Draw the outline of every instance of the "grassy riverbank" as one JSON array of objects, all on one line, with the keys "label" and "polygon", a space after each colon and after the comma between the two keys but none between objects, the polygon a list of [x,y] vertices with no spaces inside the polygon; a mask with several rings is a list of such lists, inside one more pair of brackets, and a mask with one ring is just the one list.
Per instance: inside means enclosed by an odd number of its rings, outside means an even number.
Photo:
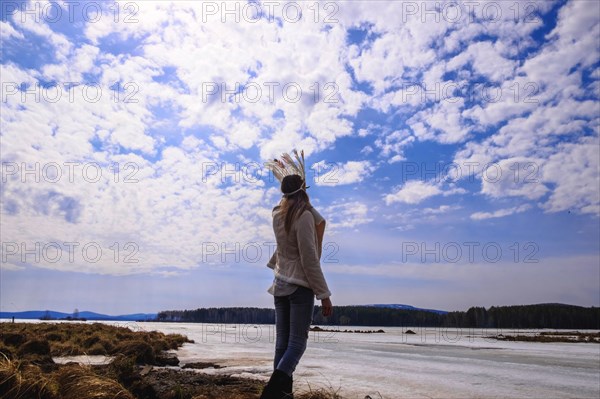
[{"label": "grassy riverbank", "polygon": [[506,335],[500,334],[486,338],[491,338],[503,341],[543,342],[553,342],[576,343],[600,343],[600,333],[596,332],[563,331],[557,332],[542,332],[538,334],[530,335]]},{"label": "grassy riverbank", "polygon": [[[131,330],[127,328],[97,323],[0,323],[0,397],[8,399],[80,399],[84,398],[105,399],[190,399],[213,398],[231,399],[258,398],[265,382],[226,375],[207,375],[191,369],[167,368],[162,366],[179,366],[179,361],[172,351],[191,341],[183,335]],[[105,355],[111,361],[107,364],[91,366],[73,363],[57,364],[52,358],[79,355]],[[339,397],[331,390],[320,390],[311,392],[296,392],[297,399],[334,399]]]}]

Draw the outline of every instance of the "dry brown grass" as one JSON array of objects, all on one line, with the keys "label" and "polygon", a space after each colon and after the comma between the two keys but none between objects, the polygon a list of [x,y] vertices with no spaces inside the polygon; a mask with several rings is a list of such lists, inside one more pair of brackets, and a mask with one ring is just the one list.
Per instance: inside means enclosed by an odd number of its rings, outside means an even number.
[{"label": "dry brown grass", "polygon": [[59,394],[59,387],[52,377],[47,375],[39,366],[24,362],[9,359],[8,357],[0,355],[0,396],[4,399],[27,399],[31,398],[50,399],[58,399],[62,397]]},{"label": "dry brown grass", "polygon": [[296,390],[293,396],[297,399],[342,399],[340,392],[342,387],[334,388],[332,384],[328,380],[328,385],[316,388],[315,388],[309,384],[307,390]]},{"label": "dry brown grass", "polygon": [[[101,355],[115,355],[120,353],[135,354],[139,363],[154,363],[158,355],[163,351],[177,348],[189,341],[185,336],[178,334],[166,334],[154,331],[146,332],[137,332],[124,327],[115,326],[99,323],[0,323],[0,350],[12,359],[17,354],[20,358],[27,354],[46,356],[46,361],[49,356]],[[29,345],[21,353],[17,353],[24,345]],[[49,353],[44,349],[49,348]]]},{"label": "dry brown grass", "polygon": [[62,399],[80,399],[84,398],[91,399],[136,399],[131,393],[116,381],[96,375],[89,367],[73,364],[67,364],[59,369],[55,374],[56,381],[58,382]]},{"label": "dry brown grass", "polygon": [[[136,399],[119,381],[125,381],[134,377],[135,363],[160,364],[165,358],[163,351],[174,349],[189,341],[183,335],[168,335],[158,332],[137,332],[126,328],[97,323],[90,324],[78,323],[0,323],[0,399],[101,399],[105,398],[118,399]],[[52,356],[111,355],[116,356],[114,366],[110,375],[101,375],[91,368],[73,364],[59,366],[54,363]],[[178,362],[177,358],[169,360]]]},{"label": "dry brown grass", "polygon": [[294,395],[294,398],[299,399],[342,399],[342,396],[335,392],[333,392],[327,389],[319,389],[308,392],[306,392]]},{"label": "dry brown grass", "polygon": [[135,399],[135,397],[116,381],[96,375],[91,368],[75,364],[70,364],[63,366],[52,372],[45,372],[38,366],[26,362],[11,360],[4,356],[0,361],[0,396],[4,399],[28,399],[32,398],[47,399]]},{"label": "dry brown grass", "polygon": [[[160,332],[134,331],[127,328],[97,323],[92,324],[76,323],[0,323],[0,398],[5,399],[193,399],[207,398],[216,399],[243,399],[258,398],[264,382],[223,375],[215,376],[158,368],[146,375],[140,375],[140,364],[164,364],[167,360],[164,355],[167,350],[176,349],[189,340],[183,335],[166,335]],[[111,355],[115,357],[109,366],[83,366],[73,363],[59,366],[53,362],[52,356],[83,355]],[[302,391],[297,390],[295,397],[299,399],[340,399],[339,390],[328,387]]]},{"label": "dry brown grass", "polygon": [[492,338],[503,341],[513,341],[536,342],[553,342],[576,343],[600,343],[600,333],[563,332],[541,332],[540,334],[534,335],[504,335],[500,334],[495,336],[487,337],[485,338]]}]

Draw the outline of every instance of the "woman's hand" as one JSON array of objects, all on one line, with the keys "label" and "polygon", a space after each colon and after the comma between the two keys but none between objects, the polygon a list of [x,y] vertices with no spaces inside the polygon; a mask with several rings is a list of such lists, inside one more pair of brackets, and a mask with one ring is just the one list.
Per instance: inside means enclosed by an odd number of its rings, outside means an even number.
[{"label": "woman's hand", "polygon": [[321,300],[322,311],[323,317],[327,317],[332,315],[333,309],[332,303],[329,297]]}]

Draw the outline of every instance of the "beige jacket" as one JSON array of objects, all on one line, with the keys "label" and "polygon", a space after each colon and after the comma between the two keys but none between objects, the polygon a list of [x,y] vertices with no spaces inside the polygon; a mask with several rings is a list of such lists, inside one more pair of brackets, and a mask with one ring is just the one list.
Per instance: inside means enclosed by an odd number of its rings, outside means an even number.
[{"label": "beige jacket", "polygon": [[273,208],[273,227],[277,243],[277,247],[267,266],[274,270],[275,276],[287,282],[310,288],[315,292],[316,298],[320,300],[331,296],[320,265],[321,246],[317,237],[315,224],[319,224],[325,219],[313,208],[305,211],[292,225],[289,235],[285,232],[283,215],[279,213],[279,205]]}]

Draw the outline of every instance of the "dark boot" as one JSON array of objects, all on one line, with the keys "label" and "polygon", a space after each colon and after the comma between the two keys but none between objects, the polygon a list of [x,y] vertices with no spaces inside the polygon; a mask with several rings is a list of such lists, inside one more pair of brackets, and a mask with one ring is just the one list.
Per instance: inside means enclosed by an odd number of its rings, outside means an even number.
[{"label": "dark boot", "polygon": [[285,399],[292,399],[294,398],[293,393],[293,376],[290,376],[289,379],[285,385],[283,390]]},{"label": "dark boot", "polygon": [[293,398],[289,395],[291,392],[291,387],[292,381],[291,377],[284,372],[278,369],[276,369],[271,376],[260,397],[260,399],[289,399]]}]

